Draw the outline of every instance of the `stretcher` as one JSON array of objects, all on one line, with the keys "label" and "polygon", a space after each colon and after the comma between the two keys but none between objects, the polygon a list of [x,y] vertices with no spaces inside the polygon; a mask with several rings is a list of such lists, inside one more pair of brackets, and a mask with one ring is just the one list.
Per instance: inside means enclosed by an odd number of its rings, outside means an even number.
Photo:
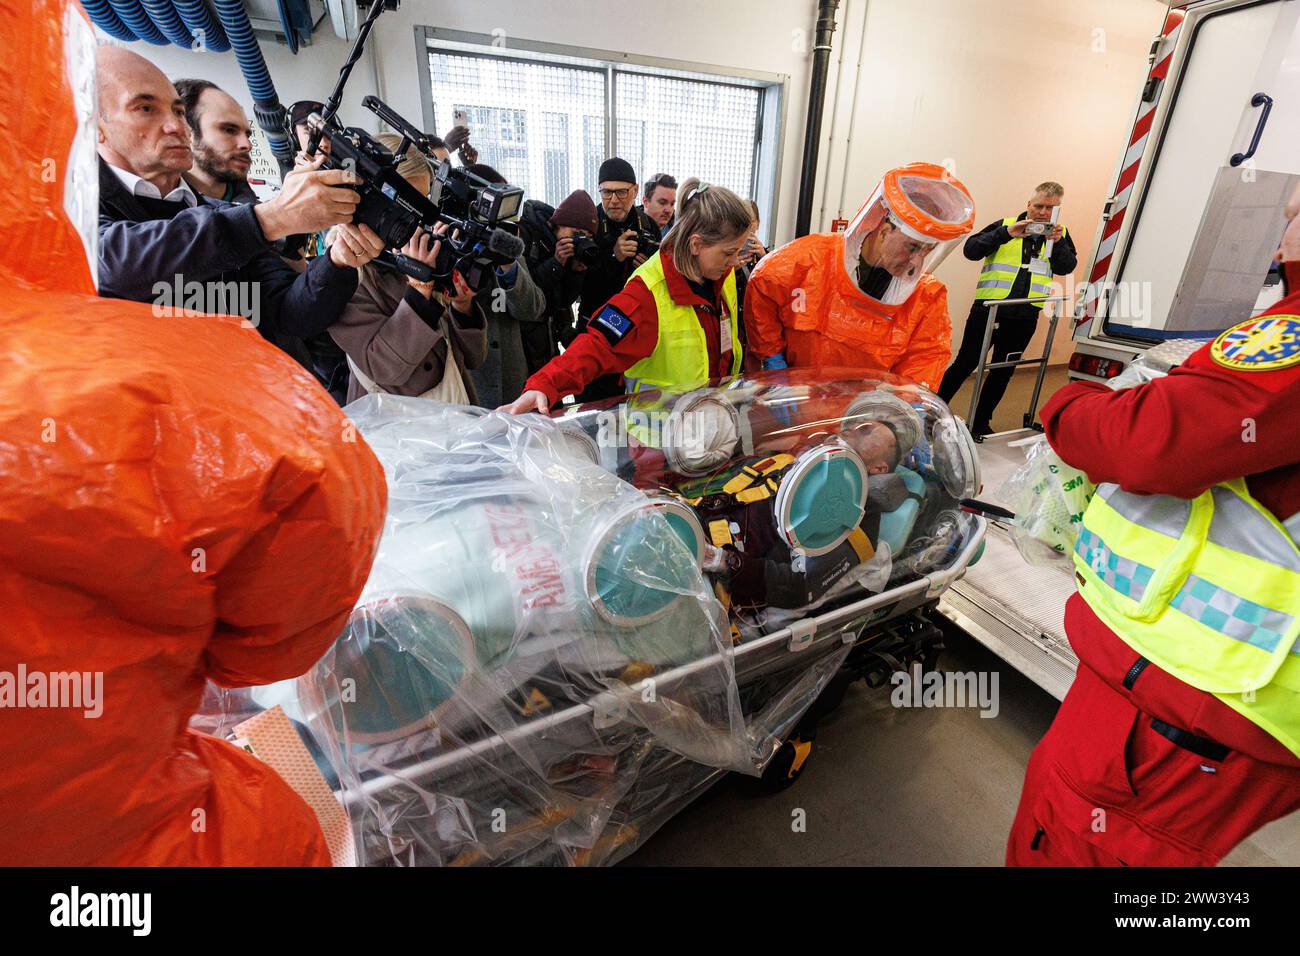
[{"label": "stretcher", "polygon": [[[609,864],[631,853],[666,820],[729,771],[781,788],[796,780],[810,755],[818,721],[857,678],[879,686],[896,669],[933,665],[943,641],[926,616],[982,551],[986,520],[956,511],[955,501],[979,485],[970,441],[937,398],[884,380],[833,388],[786,373],[763,373],[770,378],[721,384],[722,402],[687,400],[737,426],[703,436],[684,420],[655,433],[653,417],[633,423],[642,438],[608,449],[599,432],[532,416],[513,418],[414,399],[371,395],[348,409],[389,475],[389,517],[372,574],[345,634],[307,676],[266,689],[210,692],[201,729],[227,734],[245,718],[278,704],[297,728],[349,818],[356,859],[373,865]],[[833,565],[810,605],[740,608],[728,600],[738,563],[780,554],[801,561],[811,554],[849,556],[850,574]],[[893,414],[891,467],[866,465],[875,446],[839,435],[847,428],[873,428]],[[701,503],[712,495],[727,520],[728,543]],[[685,440],[688,454],[661,455],[663,436]],[[684,407],[678,396],[659,398],[669,410]]]},{"label": "stretcher", "polygon": [[[418,827],[397,838],[391,825],[386,840],[367,840],[364,853],[372,865],[441,865],[549,863],[568,865],[611,864],[630,854],[669,818],[732,770],[691,761],[660,746],[637,756],[640,763],[634,784],[608,795],[598,791],[575,795],[571,800],[539,799],[539,788],[527,780],[535,771],[527,757],[539,742],[570,738],[609,742],[612,750],[629,731],[624,721],[636,688],[604,692],[557,709],[540,706],[529,720],[505,732],[492,732],[448,750],[435,732],[379,759],[392,763],[388,772],[366,775],[356,787],[339,789],[339,797],[352,816],[394,822],[420,805],[434,818],[455,816],[456,827],[435,826],[438,839],[421,839]],[[837,676],[845,673],[871,678],[878,687],[892,671],[918,660],[933,667],[939,636],[924,626],[924,616],[977,557],[985,534],[985,519],[976,519],[964,544],[948,565],[907,584],[794,622],[780,630],[737,646],[731,656],[747,715],[758,723],[769,721],[769,740],[779,741],[759,769],[770,769],[768,780],[777,787],[793,782],[806,761],[816,724],[804,719]],[[564,843],[565,826],[582,813],[606,814],[597,839],[588,846]],[[710,655],[662,674],[658,684],[666,692],[695,672],[722,664],[720,655]],[[599,752],[575,754],[569,772],[595,777],[616,775]],[[861,659],[845,671],[855,651]],[[494,813],[503,826],[493,830]]]}]

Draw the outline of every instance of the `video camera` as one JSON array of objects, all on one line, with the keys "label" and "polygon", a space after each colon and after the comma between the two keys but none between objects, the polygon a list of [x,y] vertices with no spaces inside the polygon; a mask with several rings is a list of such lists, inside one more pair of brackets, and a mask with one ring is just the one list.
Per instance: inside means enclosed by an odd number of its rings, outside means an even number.
[{"label": "video camera", "polygon": [[[429,139],[376,96],[365,96],[362,104],[403,138],[395,155],[362,129],[342,126],[333,120],[350,72],[359,57],[373,23],[386,4],[375,2],[359,33],[323,115],[314,112],[306,118],[311,135],[305,153],[313,156],[322,138],[328,135],[331,150],[321,168],[353,170],[361,182],[353,187],[361,197],[352,222],[369,226],[383,240],[385,251],[379,258],[420,282],[433,282],[438,290],[454,291],[452,274],[456,270],[476,293],[486,285],[495,267],[508,265],[524,252],[516,221],[524,199],[522,188],[489,182],[445,161],[438,162]],[[412,146],[436,163],[429,197],[422,194],[396,170],[400,160]],[[432,267],[397,252],[422,228],[441,241],[436,263]],[[444,232],[434,232],[438,222],[450,227]]]}]

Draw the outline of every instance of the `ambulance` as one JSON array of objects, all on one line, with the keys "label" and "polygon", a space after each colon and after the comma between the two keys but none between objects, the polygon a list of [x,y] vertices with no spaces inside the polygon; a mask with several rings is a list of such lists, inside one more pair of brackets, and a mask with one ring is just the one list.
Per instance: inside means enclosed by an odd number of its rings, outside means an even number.
[{"label": "ambulance", "polygon": [[1272,260],[1286,225],[1282,208],[1300,171],[1300,5],[1288,0],[1201,0],[1172,6],[1150,50],[1150,67],[1136,104],[1131,132],[1120,158],[1096,233],[1086,285],[1074,311],[1075,352],[1070,361],[1071,378],[1103,381],[1114,376],[1144,350],[1169,339],[1204,340],[1271,307],[1281,296],[1280,276]]},{"label": "ambulance", "polygon": [[[1300,176],[1300,3],[1290,0],[1200,0],[1172,5],[1150,50],[1150,67],[1137,99],[1131,133],[1122,151],[1094,241],[1091,263],[1073,315],[1075,348],[1068,374],[1075,380],[1110,381],[1142,354],[1172,366],[1220,332],[1273,306],[1283,295],[1274,256],[1286,226],[1283,208]],[[947,623],[968,633],[1057,698],[1062,700],[1078,666],[1063,627],[1064,603],[1075,588],[1071,565],[1027,566],[1005,527],[990,526],[984,557],[941,599],[940,610]],[[999,488],[1025,460],[1024,447],[1040,439],[1038,426],[991,435],[979,447],[984,500],[999,504]]]}]

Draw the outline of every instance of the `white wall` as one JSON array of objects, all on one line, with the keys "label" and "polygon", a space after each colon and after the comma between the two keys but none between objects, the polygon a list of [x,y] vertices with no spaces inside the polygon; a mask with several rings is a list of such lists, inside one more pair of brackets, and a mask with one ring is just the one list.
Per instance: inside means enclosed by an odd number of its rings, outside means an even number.
[{"label": "white wall", "polygon": [[[849,0],[841,6],[814,201],[814,227],[828,228],[833,217],[851,217],[887,167],[918,160],[947,164],[971,191],[976,203],[976,228],[1023,211],[1035,184],[1050,179],[1066,186],[1061,221],[1069,228],[1080,256],[1075,280],[1084,279],[1101,210],[1109,191],[1147,69],[1147,53],[1168,8],[1159,0]],[[966,261],[957,250],[936,272],[948,285],[956,350],[971,305],[980,263]],[[1052,358],[1065,362],[1072,351],[1068,321],[1059,325]],[[1040,354],[1046,322],[1025,354]]]},{"label": "white wall", "polygon": [[[1102,205],[1106,197],[1147,66],[1146,54],[1167,9],[1162,0],[841,0],[832,53],[812,228],[828,229],[832,218],[853,213],[887,167],[911,161],[950,162],[976,198],[978,226],[1022,210],[1035,183],[1053,178],[1067,187],[1062,220],[1070,229],[1081,257],[1076,276],[1083,277]],[[370,55],[355,67],[343,117],[351,124],[373,126],[359,99],[375,89],[402,114],[418,123],[422,117],[414,27],[423,25],[487,34],[504,29],[506,45],[517,38],[789,75],[788,100],[776,232],[779,243],[793,236],[817,0],[489,0],[409,0],[380,18],[370,42]],[[324,22],[296,58],[283,45],[262,43],[281,101],[326,96],[349,47]],[[248,102],[233,54],[208,54],[133,44],[172,77],[202,75]],[[949,287],[956,348],[980,268],[957,253],[938,270]],[[1064,361],[1072,350],[1064,325],[1053,358]]]}]

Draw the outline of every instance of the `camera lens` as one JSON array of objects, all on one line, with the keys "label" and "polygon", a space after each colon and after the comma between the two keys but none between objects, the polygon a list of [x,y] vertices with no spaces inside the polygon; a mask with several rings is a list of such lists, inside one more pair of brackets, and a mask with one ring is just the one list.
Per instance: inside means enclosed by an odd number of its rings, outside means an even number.
[{"label": "camera lens", "polygon": [[594,240],[587,237],[579,237],[574,240],[573,251],[573,257],[576,261],[588,266],[594,265],[598,257],[598,248]]}]

